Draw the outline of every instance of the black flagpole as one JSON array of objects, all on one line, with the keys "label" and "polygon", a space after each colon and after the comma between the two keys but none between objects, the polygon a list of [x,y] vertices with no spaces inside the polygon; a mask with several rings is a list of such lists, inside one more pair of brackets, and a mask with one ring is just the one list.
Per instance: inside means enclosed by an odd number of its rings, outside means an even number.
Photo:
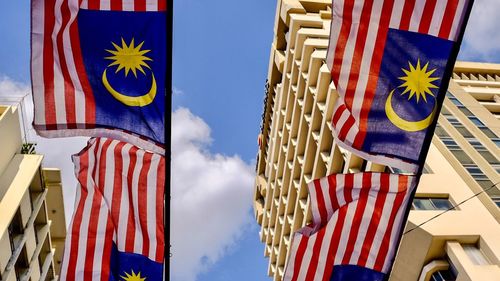
[{"label": "black flagpole", "polygon": [[166,9],[166,30],[167,34],[166,63],[166,86],[165,109],[164,117],[165,123],[165,155],[166,157],[165,166],[164,207],[164,259],[165,265],[164,276],[164,280],[170,280],[170,260],[171,256],[170,247],[171,247],[170,240],[171,220],[170,216],[171,202],[171,160],[172,156],[171,149],[171,130],[172,122],[171,118],[172,114],[172,64],[173,62],[172,57],[173,35],[173,0],[166,0],[167,4]]}]

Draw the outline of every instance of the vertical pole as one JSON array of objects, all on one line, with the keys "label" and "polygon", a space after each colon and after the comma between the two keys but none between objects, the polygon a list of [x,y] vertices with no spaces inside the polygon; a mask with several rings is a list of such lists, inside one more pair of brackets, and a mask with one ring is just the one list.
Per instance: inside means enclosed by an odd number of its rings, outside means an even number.
[{"label": "vertical pole", "polygon": [[170,280],[170,258],[171,254],[170,252],[171,242],[170,238],[171,222],[170,214],[171,204],[171,161],[172,155],[171,150],[172,104],[172,64],[173,62],[172,57],[173,35],[173,0],[164,0],[167,1],[166,10],[166,30],[167,34],[166,63],[166,91],[164,121],[165,119],[165,145],[166,169],[164,193],[164,243],[165,247],[164,252],[164,259],[165,265],[164,276],[164,280]]}]

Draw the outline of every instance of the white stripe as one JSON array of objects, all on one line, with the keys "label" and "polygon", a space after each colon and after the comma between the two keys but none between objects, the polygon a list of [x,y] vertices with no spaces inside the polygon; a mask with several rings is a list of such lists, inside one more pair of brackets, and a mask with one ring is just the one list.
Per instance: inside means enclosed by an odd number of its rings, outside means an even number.
[{"label": "white stripe", "polygon": [[[348,119],[350,115],[350,113],[347,108],[342,108],[343,111],[339,119],[338,118],[337,126],[334,125],[334,129],[336,136],[337,134],[336,139],[338,139],[338,135]],[[341,103],[344,104],[344,102],[340,96],[337,100],[337,103]],[[337,108],[338,111],[341,108]]]},{"label": "white stripe", "polygon": [[[395,0],[394,2],[393,9],[389,26],[390,28],[399,29],[401,21],[402,14],[404,6],[405,0]],[[379,2],[383,2],[381,1],[376,1]]]},{"label": "white stripe", "polygon": [[[379,25],[380,14],[382,13],[383,1],[375,1],[372,8],[371,19],[367,32],[365,47],[363,51],[359,73],[360,73],[359,79],[357,83],[356,88],[354,95],[352,114],[354,117],[359,128],[359,123],[360,113],[364,99],[364,95],[365,95],[372,61]],[[349,131],[349,136],[353,142],[354,138]]]},{"label": "white stripe", "polygon": [[156,154],[153,154],[149,171],[147,177],[147,223],[147,232],[149,239],[149,259],[156,260],[157,235],[156,231],[157,221],[156,213],[157,207],[156,200],[157,180],[158,168],[160,160],[160,156]]},{"label": "white stripe", "polygon": [[121,201],[120,212],[118,221],[120,222],[117,227],[118,228],[117,233],[118,238],[117,241],[117,246],[118,250],[124,252],[125,248],[128,227],[129,205],[130,199],[128,195],[128,187],[127,176],[130,163],[129,151],[132,146],[128,143],[123,146],[121,153],[123,161],[122,172],[122,186]]},{"label": "white stripe", "polygon": [[[100,156],[105,154],[107,152],[103,150],[103,146],[106,140],[107,139],[100,139],[99,145],[97,148],[96,161],[94,162],[95,172],[95,177],[92,185],[86,186],[93,191],[94,199],[95,200],[101,196],[101,201],[99,205],[99,210],[96,223],[95,244],[93,250],[94,254],[93,265],[93,270],[100,272],[102,269],[102,253],[104,248],[106,221],[107,223],[107,210],[105,202],[99,186],[102,177],[107,178],[105,173],[101,175],[100,170],[101,164],[101,160],[105,160]],[[100,274],[92,274],[92,280],[100,281]],[[93,227],[90,224],[89,227]]]},{"label": "white stripe", "polygon": [[68,3],[70,11],[71,16],[68,24],[65,29],[63,35],[63,39],[64,53],[67,64],[69,75],[75,90],[75,107],[67,110],[71,111],[75,110],[76,123],[85,123],[85,95],[82,88],[77,71],[73,55],[73,51],[71,43],[70,31],[70,27],[74,22],[78,13],[79,9],[78,5],[78,1],[69,1]]},{"label": "white stripe", "polygon": [[88,9],[88,0],[82,0],[80,7],[82,9]]},{"label": "white stripe", "polygon": [[34,121],[35,124],[45,124],[44,75],[44,66],[43,62],[44,44],[45,32],[44,34],[45,21],[44,17],[45,9],[45,1],[41,0],[36,1],[32,1],[32,27],[31,38],[32,44],[31,71],[31,75],[33,83],[33,96],[35,112]]},{"label": "white stripe", "polygon": [[300,242],[302,238],[302,234],[295,232],[292,237],[292,245],[290,249],[290,253],[287,258],[288,259],[286,263],[285,273],[283,279],[285,281],[290,281],[293,277],[295,263],[298,249]]},{"label": "white stripe", "polygon": [[348,38],[345,44],[344,55],[342,59],[342,63],[339,77],[338,88],[339,95],[344,96],[346,91],[349,80],[349,76],[351,72],[351,69],[356,42],[358,38],[359,25],[359,21],[362,8],[364,1],[362,0],[356,0],[353,7],[352,16],[352,21],[349,33]]},{"label": "white stripe", "polygon": [[62,23],[61,6],[64,0],[57,0],[55,6],[55,24],[54,29],[52,35],[53,50],[54,60],[54,98],[55,108],[56,122],[59,124],[66,124],[66,113],[65,102],[64,83],[64,79],[62,73],[61,67],[60,58],[57,46],[57,36],[61,30]]},{"label": "white stripe", "polygon": [[391,213],[396,195],[397,194],[392,193],[388,193],[384,202],[383,207],[382,213],[380,219],[371,248],[369,252],[368,258],[366,264],[366,268],[373,268],[378,254],[380,249],[381,243],[385,234],[389,221],[389,217]]},{"label": "white stripe", "polygon": [[111,10],[111,5],[110,0],[100,0],[100,6],[99,10]]},{"label": "white stripe", "polygon": [[[311,181],[308,185],[309,196],[310,200],[310,205],[313,221],[314,224],[319,224],[321,221],[321,216],[319,210],[318,198],[316,192],[315,181]],[[320,179],[323,180],[324,178]]]},{"label": "white stripe", "polygon": [[313,281],[322,281],[325,273],[326,267],[328,266],[327,262],[329,250],[335,227],[337,224],[339,212],[337,211],[332,215],[327,224],[325,233],[318,258],[318,265]]},{"label": "white stripe", "polygon": [[448,1],[437,1],[436,4],[429,29],[428,34],[435,36],[438,36],[443,20],[445,14],[446,6]]},{"label": "white stripe", "polygon": [[330,29],[330,37],[328,50],[327,55],[327,65],[330,71],[332,71],[334,58],[335,58],[335,50],[338,40],[340,34],[340,30],[342,25],[342,19],[343,7],[344,1],[334,1],[332,7],[332,17]]},{"label": "white stripe", "polygon": [[311,261],[313,254],[314,254],[312,250],[314,246],[315,242],[317,238],[317,235],[312,235],[307,242],[307,244],[304,255],[303,256],[302,262],[300,266],[300,271],[298,276],[296,280],[306,280],[306,277],[309,266],[310,268]]},{"label": "white stripe", "polygon": [[158,0],[146,0],[146,11],[158,11]]},{"label": "white stripe", "polygon": [[125,11],[134,11],[134,1],[136,0],[122,0],[122,10]]},{"label": "white stripe", "polygon": [[[358,233],[354,246],[352,256],[351,254],[350,264],[357,264],[362,250],[365,245],[365,241],[368,229],[370,225],[371,220],[373,216],[375,206],[376,198],[375,196],[370,196],[369,194],[365,209],[363,214]],[[372,180],[373,183],[373,177]]]},{"label": "white stripe", "polygon": [[344,184],[345,180],[345,176],[342,174],[337,174],[336,177],[336,192],[337,201],[339,205],[339,207],[341,207],[346,204],[346,200],[344,194],[345,185]]},{"label": "white stripe", "polygon": [[458,37],[460,30],[458,27],[462,24],[464,19],[465,7],[468,6],[468,0],[460,0],[457,9],[450,33],[449,40],[455,41],[459,38]]},{"label": "white stripe", "polygon": [[334,212],[332,204],[332,198],[330,198],[330,188],[328,180],[329,177],[325,177],[321,179],[320,178],[321,192],[322,192],[325,204],[325,208],[327,213],[327,220],[330,220]]},{"label": "white stripe", "polygon": [[104,198],[110,210],[114,207],[112,206],[114,187],[115,183],[114,180],[114,176],[116,169],[115,164],[116,166],[116,161],[114,153],[115,148],[119,142],[117,141],[112,141],[107,149],[106,154],[106,170],[110,172],[102,176],[105,176],[104,187],[102,187],[104,192]]},{"label": "white stripe", "polygon": [[143,247],[143,240],[142,229],[140,224],[139,207],[139,202],[138,198],[139,196],[138,192],[139,186],[140,175],[143,165],[144,150],[138,150],[136,156],[137,154],[137,160],[134,169],[131,188],[132,194],[132,201],[135,221],[135,228],[134,249],[134,253],[142,253]]},{"label": "white stripe", "polygon": [[404,199],[401,204],[401,207],[398,209],[393,226],[393,228],[391,232],[389,246],[386,258],[385,258],[383,267],[382,272],[386,273],[390,266],[390,262],[395,253],[398,245],[395,245],[399,237],[398,233],[399,234],[402,223],[404,223],[403,218],[407,205],[408,205],[409,195],[411,191],[411,188],[407,187],[407,191],[406,191]]},{"label": "white stripe", "polygon": [[337,251],[334,262],[334,265],[338,265],[342,264],[342,260],[344,257],[349,237],[355,212],[357,206],[357,202],[353,202],[347,205],[347,210],[345,220],[343,225],[339,243]]},{"label": "white stripe", "polygon": [[86,258],[87,240],[87,236],[90,222],[93,199],[94,199],[94,182],[92,174],[93,168],[95,165],[96,160],[95,157],[95,147],[96,146],[92,145],[87,152],[88,154],[87,181],[84,185],[88,192],[83,209],[81,224],[79,232],[78,254],[77,259],[75,270],[75,280],[84,280],[84,266]]},{"label": "white stripe", "polygon": [[426,1],[416,1],[415,4],[411,18],[409,27],[409,31],[419,32],[418,31],[420,25],[423,13],[423,10],[425,6]]}]

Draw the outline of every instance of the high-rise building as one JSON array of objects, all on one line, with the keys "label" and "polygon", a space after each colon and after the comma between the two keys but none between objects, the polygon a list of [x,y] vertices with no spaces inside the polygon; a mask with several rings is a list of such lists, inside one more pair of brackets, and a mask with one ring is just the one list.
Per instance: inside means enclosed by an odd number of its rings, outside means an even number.
[{"label": "high-rise building", "polygon": [[66,233],[61,181],[61,175],[59,169],[49,169],[41,167],[43,156],[35,153],[31,144],[24,143],[20,127],[18,106],[0,106],[0,280],[57,280],[60,266]]},{"label": "high-rise building", "polygon": [[[391,281],[434,280],[500,280],[500,189],[493,184],[500,182],[500,119],[500,65],[492,64],[458,62],[455,68],[422,177],[390,278]],[[260,236],[264,246],[264,254],[269,260],[268,274],[274,280],[282,280],[293,232],[311,222],[307,184],[311,180],[331,174],[364,171],[388,171],[388,167],[369,162],[337,146],[333,138],[331,123],[334,102],[338,96],[325,63],[331,18],[331,0],[278,0],[274,29],[274,38],[271,48],[257,165],[254,201],[255,218],[261,226]]]}]

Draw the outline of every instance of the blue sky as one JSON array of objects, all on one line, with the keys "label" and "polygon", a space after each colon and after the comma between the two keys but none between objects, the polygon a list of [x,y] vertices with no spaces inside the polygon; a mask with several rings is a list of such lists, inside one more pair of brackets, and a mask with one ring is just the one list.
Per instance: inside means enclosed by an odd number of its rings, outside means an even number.
[{"label": "blue sky", "polygon": [[[199,281],[239,280],[246,281],[271,280],[266,276],[268,260],[263,257],[264,246],[259,240],[259,228],[251,216],[251,201],[254,160],[257,150],[256,139],[259,129],[269,52],[272,41],[276,1],[270,0],[237,1],[225,0],[176,0],[174,6],[174,33],[173,84],[176,92],[173,98],[174,118],[181,124],[189,124],[181,134],[189,147],[178,144],[179,151],[192,152],[211,168],[204,169],[203,164],[198,172],[206,176],[231,174],[231,179],[222,179],[215,177],[214,185],[206,188],[198,182],[193,184],[194,195],[187,189],[179,191],[179,199],[192,198],[200,195],[202,201],[179,201],[179,206],[185,203],[187,207],[178,212],[174,210],[173,215],[188,222],[199,217],[206,218],[207,224],[180,225],[178,229],[188,229],[179,236],[185,236],[185,240],[211,238],[196,245],[197,249],[190,248],[181,241],[174,245],[174,258],[189,260],[191,266],[181,268],[194,274],[188,276]],[[29,1],[0,1],[0,78],[16,83],[24,91],[29,83]],[[478,0],[468,27],[460,58],[466,60],[500,62],[500,40],[499,17],[495,14],[500,8],[499,0]],[[73,182],[67,180],[65,187],[65,202],[69,202],[66,210],[71,210]],[[235,210],[235,217],[224,214],[212,214],[210,207],[220,209]],[[49,164],[67,168],[67,163],[51,160]],[[79,141],[65,157],[69,159],[69,154],[77,152],[76,147],[82,146]],[[179,178],[173,182],[181,185],[190,178]],[[174,164],[184,164],[190,159],[174,160]],[[60,159],[60,155],[47,155],[47,159]],[[204,197],[210,198],[214,195],[213,201],[203,201]],[[235,201],[242,206],[233,206],[230,201]],[[229,232],[227,237],[222,237],[221,232]],[[238,197],[247,196],[244,200],[238,202]],[[189,133],[190,128],[199,131]],[[180,277],[172,280],[183,281]],[[69,167],[68,178],[72,174]],[[238,170],[242,176],[238,179]]]}]

